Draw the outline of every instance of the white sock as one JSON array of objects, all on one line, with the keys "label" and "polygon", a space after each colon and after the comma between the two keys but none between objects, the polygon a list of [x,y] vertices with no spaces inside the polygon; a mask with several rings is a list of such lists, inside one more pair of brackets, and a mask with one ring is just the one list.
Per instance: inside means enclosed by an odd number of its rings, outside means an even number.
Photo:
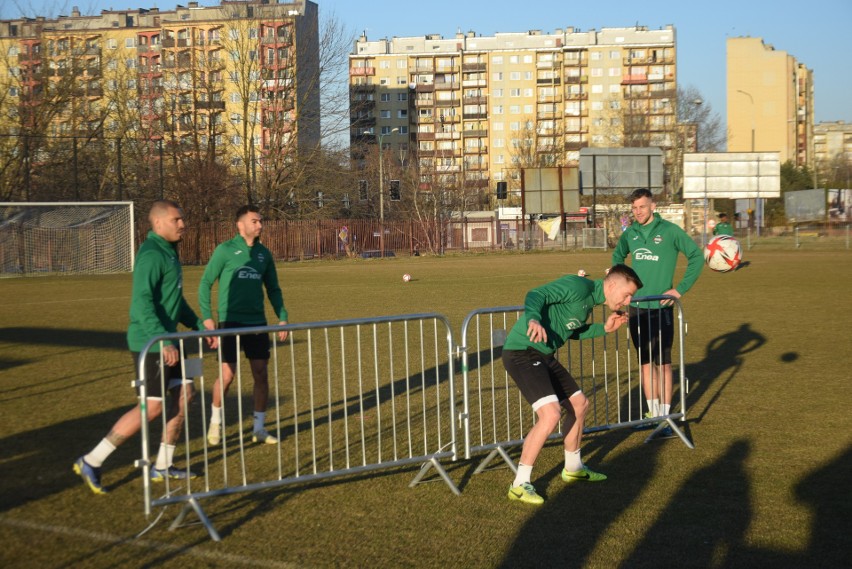
[{"label": "white sock", "polygon": [[114,445],[108,440],[105,437],[92,451],[83,457],[85,462],[91,466],[96,468],[100,467],[109,455],[116,450],[116,446]]},{"label": "white sock", "polygon": [[513,487],[519,486],[525,483],[529,483],[531,479],[531,474],[533,467],[532,465],[525,465],[519,462],[517,472],[515,479],[513,483]]},{"label": "white sock", "polygon": [[655,417],[659,415],[659,399],[648,399],[647,402],[649,411],[651,416]]},{"label": "white sock", "polygon": [[566,450],[564,451],[565,459],[565,470],[570,473],[576,472],[582,470],[584,466],[581,457],[581,450],[577,449],[576,451],[570,451]]},{"label": "white sock", "polygon": [[216,407],[215,405],[211,405],[211,409],[210,422],[212,424],[221,424],[222,420],[222,416],[221,407]]},{"label": "white sock", "polygon": [[265,416],[265,412],[254,411],[254,432],[264,431]]},{"label": "white sock", "polygon": [[165,443],[161,443],[155,465],[156,470],[164,470],[171,466],[175,449],[175,445],[170,445]]},{"label": "white sock", "polygon": [[661,416],[668,415],[670,412],[671,405],[670,404],[666,404],[662,403],[664,404],[660,404],[660,414]]}]

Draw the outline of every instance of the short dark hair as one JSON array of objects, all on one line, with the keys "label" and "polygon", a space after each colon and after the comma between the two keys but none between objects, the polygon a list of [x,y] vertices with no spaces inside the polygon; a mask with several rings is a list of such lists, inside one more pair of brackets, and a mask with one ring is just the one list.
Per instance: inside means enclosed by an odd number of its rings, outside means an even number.
[{"label": "short dark hair", "polygon": [[652,192],[647,188],[637,188],[629,195],[629,199],[630,203],[632,203],[637,200],[641,198],[646,197],[652,200],[654,200]]},{"label": "short dark hair", "polygon": [[638,290],[643,287],[643,283],[634,269],[624,264],[616,264],[611,267],[608,272],[605,280],[615,275],[620,276],[632,283],[635,284]]},{"label": "short dark hair", "polygon": [[242,217],[248,213],[259,213],[259,208],[255,205],[250,204],[240,207],[237,211],[235,217],[235,221],[239,221]]},{"label": "short dark hair", "polygon": [[724,212],[720,213],[718,215],[719,218],[726,218],[729,216]]}]

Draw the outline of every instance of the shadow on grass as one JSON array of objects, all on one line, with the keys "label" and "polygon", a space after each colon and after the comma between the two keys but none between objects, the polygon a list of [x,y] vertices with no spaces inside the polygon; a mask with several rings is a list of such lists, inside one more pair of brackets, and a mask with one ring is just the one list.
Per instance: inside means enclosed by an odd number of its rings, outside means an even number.
[{"label": "shadow on grass", "polygon": [[[750,323],[744,323],[738,329],[716,337],[707,344],[704,359],[698,362],[686,364],[685,374],[689,381],[689,392],[687,396],[690,412],[690,422],[700,423],[703,418],[730,382],[736,378],[743,363],[743,356],[763,347],[767,341],[764,335],[752,328]],[[723,380],[716,387],[715,393],[703,406],[699,414],[692,412],[696,405],[718,380]]]},{"label": "shadow on grass", "polygon": [[86,347],[102,349],[114,349],[127,350],[127,340],[125,331],[110,331],[84,330],[68,328],[44,328],[22,327],[0,328],[0,342],[15,344],[64,346],[75,347]]}]

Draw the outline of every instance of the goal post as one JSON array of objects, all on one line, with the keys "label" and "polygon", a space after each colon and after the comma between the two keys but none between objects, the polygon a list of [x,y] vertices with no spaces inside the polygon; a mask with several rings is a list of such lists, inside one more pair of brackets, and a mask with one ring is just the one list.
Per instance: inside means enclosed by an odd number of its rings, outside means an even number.
[{"label": "goal post", "polygon": [[133,270],[135,251],[135,222],[132,201],[103,201],[99,202],[0,202],[0,277],[28,276],[62,274],[102,274],[128,272]]}]

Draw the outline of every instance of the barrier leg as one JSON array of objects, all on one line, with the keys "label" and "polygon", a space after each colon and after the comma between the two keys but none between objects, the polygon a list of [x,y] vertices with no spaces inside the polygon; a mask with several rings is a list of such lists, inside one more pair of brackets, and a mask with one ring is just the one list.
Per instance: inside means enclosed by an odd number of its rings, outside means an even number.
[{"label": "barrier leg", "polygon": [[517,467],[514,462],[502,446],[498,446],[492,450],[486,458],[479,465],[474,472],[474,474],[478,474],[484,471],[493,459],[499,454],[514,473],[517,474]]},{"label": "barrier leg", "polygon": [[170,531],[173,531],[182,525],[183,522],[190,509],[194,510],[199,519],[207,530],[211,538],[215,541],[221,541],[221,538],[216,530],[203,510],[195,497],[191,497],[186,504],[184,504],[183,508],[169,528]]},{"label": "barrier leg", "polygon": [[419,472],[411,482],[408,487],[413,487],[421,481],[430,468],[435,468],[438,473],[445,482],[456,495],[460,495],[460,491],[454,482],[452,481],[436,458],[432,457],[428,462],[424,463]]},{"label": "barrier leg", "polygon": [[665,427],[669,426],[672,430],[682,441],[688,448],[693,449],[695,448],[693,443],[689,439],[682,430],[675,422],[672,417],[667,417],[665,421],[660,422],[651,434],[646,438],[645,443],[649,443],[658,436]]}]

